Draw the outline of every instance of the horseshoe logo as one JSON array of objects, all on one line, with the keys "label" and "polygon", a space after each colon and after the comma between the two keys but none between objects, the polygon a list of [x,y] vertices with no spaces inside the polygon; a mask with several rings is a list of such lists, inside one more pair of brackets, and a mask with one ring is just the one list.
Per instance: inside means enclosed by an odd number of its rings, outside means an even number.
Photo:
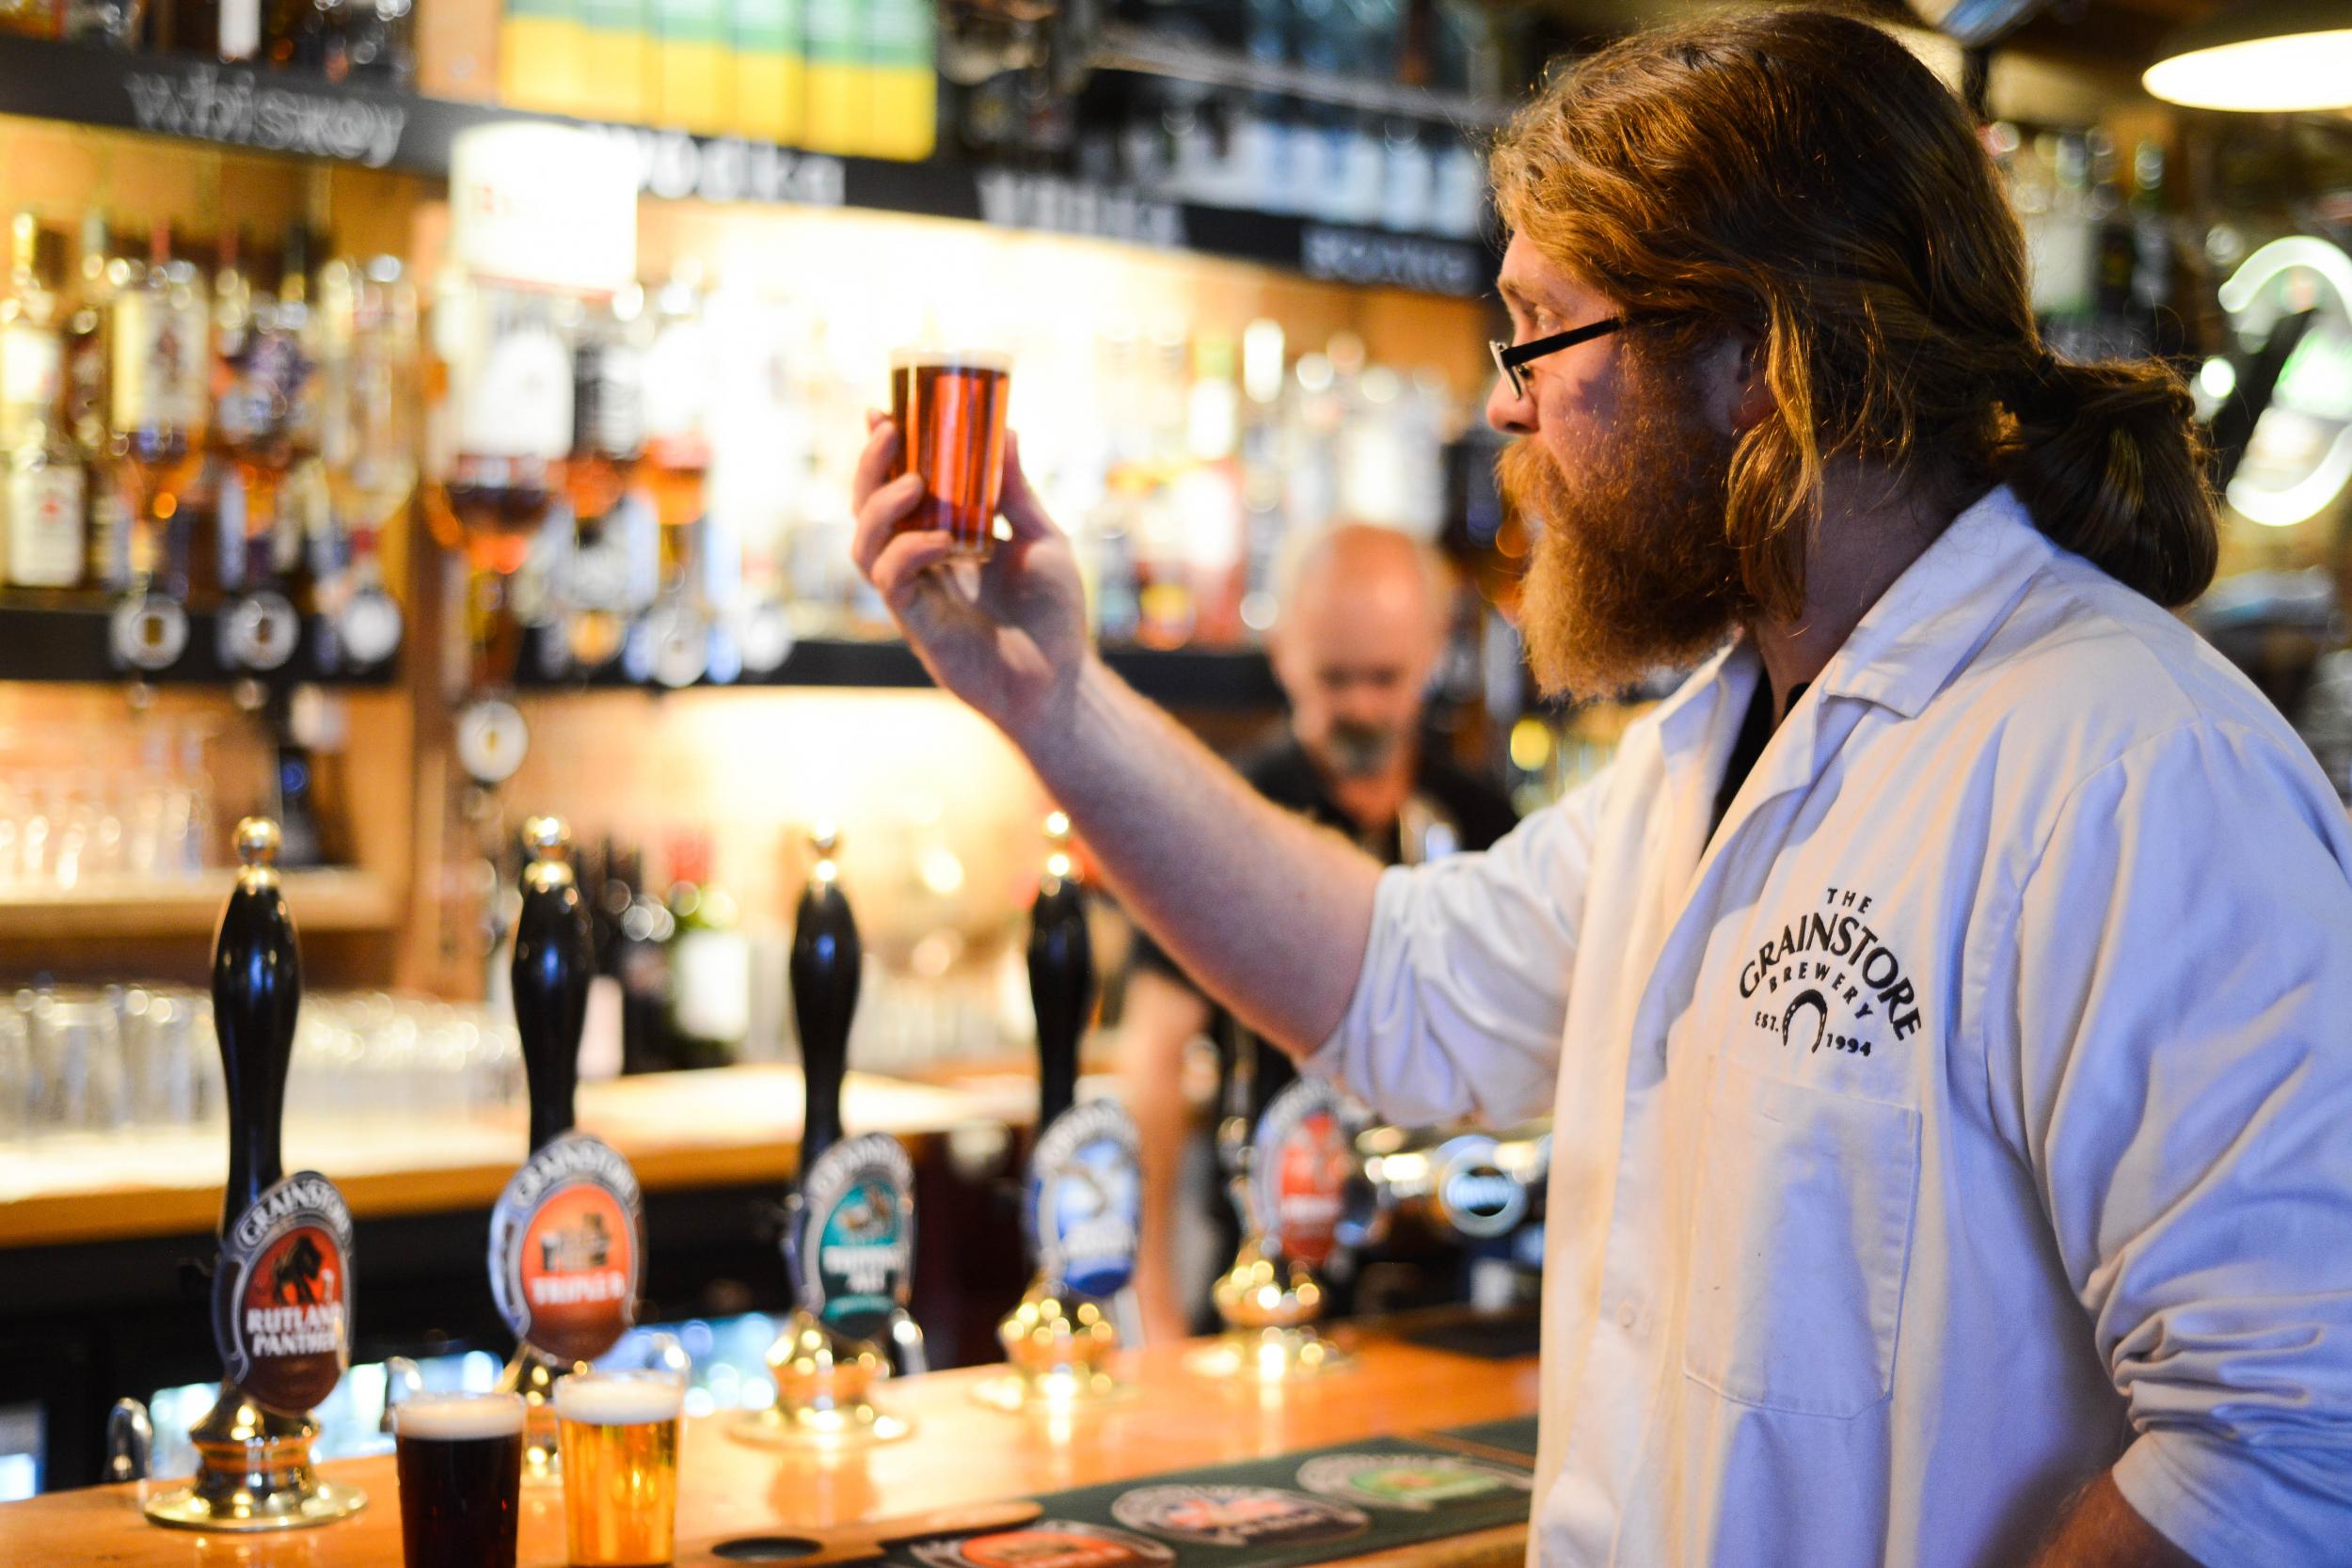
[{"label": "horseshoe logo", "polygon": [[1810,1008],[1814,1019],[1813,1034],[1806,1049],[1808,1053],[1818,1049],[1825,1034],[1827,1019],[1826,1000],[1819,990],[1809,989],[1795,996],[1784,1013],[1782,1023],[1783,1042],[1792,1044],[1798,1037],[1795,1020],[1803,1009]]}]

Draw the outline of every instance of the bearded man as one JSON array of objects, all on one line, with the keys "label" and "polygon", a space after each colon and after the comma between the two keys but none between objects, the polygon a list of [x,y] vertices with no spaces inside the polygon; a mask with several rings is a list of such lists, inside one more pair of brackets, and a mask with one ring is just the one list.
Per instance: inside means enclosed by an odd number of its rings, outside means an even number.
[{"label": "bearded man", "polygon": [[1857,20],[1784,11],[1711,18],[1627,40],[1566,70],[1503,135],[1492,159],[1512,325],[1487,417],[1517,440],[1503,478],[1541,528],[1524,625],[1534,672],[1555,690],[1598,693],[1667,660],[1701,660],[1597,778],[1481,854],[1385,872],[1351,844],[1276,813],[1093,656],[1070,551],[1009,459],[1006,546],[974,583],[942,571],[944,535],[896,531],[917,483],[884,483],[897,433],[879,424],[859,473],[857,557],[933,673],[1018,743],[1160,944],[1256,1029],[1402,1121],[1554,1114],[1534,1558],[1540,1564],[1803,1564],[1806,1568],[2110,1568],[2352,1561],[2352,832],[2318,768],[2259,693],[2167,613],[2210,579],[2217,531],[2182,387],[2155,366],[2055,362],[2036,336],[2021,232],[1963,106],[1897,42]]}]

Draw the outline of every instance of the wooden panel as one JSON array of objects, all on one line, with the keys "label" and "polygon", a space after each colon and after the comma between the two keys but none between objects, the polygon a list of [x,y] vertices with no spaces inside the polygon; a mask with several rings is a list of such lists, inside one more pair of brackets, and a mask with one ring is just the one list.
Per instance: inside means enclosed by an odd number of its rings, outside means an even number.
[{"label": "wooden panel", "polygon": [[[1197,1378],[1184,1368],[1182,1344],[1127,1354],[1120,1368],[1139,1385],[1136,1398],[1061,1417],[1007,1415],[978,1404],[972,1392],[990,1369],[947,1372],[890,1384],[884,1396],[917,1427],[910,1440],[860,1452],[797,1454],[744,1446],[725,1435],[723,1418],[689,1421],[680,1459],[680,1568],[719,1568],[712,1545],[753,1532],[873,1539],[878,1522],[1214,1464],[1246,1461],[1339,1442],[1530,1414],[1536,1407],[1537,1376],[1534,1359],[1492,1363],[1375,1340],[1353,1370],[1278,1391]],[[105,1561],[125,1568],[187,1568],[235,1561],[242,1568],[389,1568],[400,1561],[398,1506],[390,1459],[324,1465],[325,1474],[367,1489],[371,1505],[357,1517],[322,1529],[274,1536],[199,1538],[149,1527],[136,1512],[142,1486],[95,1488],[0,1507],[0,1561]],[[1503,1568],[1519,1560],[1527,1532],[1516,1526],[1359,1559],[1378,1568]],[[525,1493],[519,1559],[525,1568],[552,1568],[564,1560],[560,1494]]]}]

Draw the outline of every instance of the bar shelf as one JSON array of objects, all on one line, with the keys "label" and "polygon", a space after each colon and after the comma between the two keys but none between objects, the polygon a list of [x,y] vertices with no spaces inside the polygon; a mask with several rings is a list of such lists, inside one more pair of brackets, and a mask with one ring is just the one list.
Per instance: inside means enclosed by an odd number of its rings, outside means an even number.
[{"label": "bar shelf", "polygon": [[[1470,297],[1486,288],[1493,261],[1476,242],[1165,199],[1132,188],[938,158],[914,163],[814,153],[793,148],[649,127],[585,122],[635,165],[643,191],[657,198],[844,208],[971,220],[1003,228],[1076,235],[1275,266],[1326,281]],[[453,137],[471,125],[563,118],[328,82],[312,76],[168,54],[125,53],[97,45],[0,35],[0,112],[323,163],[447,177]],[[1152,39],[1120,38],[1120,69],[1179,73],[1202,67],[1187,55],[1168,55]],[[1390,89],[1401,112],[1481,123],[1491,116],[1416,91]]]}]

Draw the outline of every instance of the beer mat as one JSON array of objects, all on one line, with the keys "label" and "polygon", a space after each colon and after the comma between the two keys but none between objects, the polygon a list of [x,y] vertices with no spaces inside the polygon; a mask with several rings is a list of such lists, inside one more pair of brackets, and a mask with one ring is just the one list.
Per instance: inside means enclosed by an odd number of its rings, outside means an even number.
[{"label": "beer mat", "polygon": [[1405,1331],[1399,1336],[1406,1342],[1424,1348],[1485,1359],[1506,1360],[1535,1355],[1539,1349],[1540,1320],[1538,1314],[1528,1312],[1501,1317],[1464,1317]]},{"label": "beer mat", "polygon": [[1457,1443],[1479,1449],[1519,1456],[1531,1463],[1537,1450],[1538,1418],[1531,1415],[1448,1429],[1430,1434],[1431,1439],[1442,1443]]},{"label": "beer mat", "polygon": [[1369,1439],[1262,1460],[1205,1467],[1040,1497],[1034,1524],[977,1533],[962,1531],[890,1542],[882,1560],[893,1568],[1298,1568],[1528,1521],[1531,1481],[1526,1466],[1500,1457],[1454,1450],[1425,1440],[1390,1437]]},{"label": "beer mat", "polygon": [[952,1507],[882,1520],[861,1522],[829,1528],[820,1535],[802,1535],[784,1530],[734,1535],[684,1550],[676,1560],[681,1568],[706,1568],[710,1563],[792,1562],[803,1568],[827,1568],[834,1564],[872,1563],[882,1558],[888,1545],[900,1541],[949,1533],[961,1536],[1015,1529],[1038,1518],[1038,1504],[1025,1500]]}]

